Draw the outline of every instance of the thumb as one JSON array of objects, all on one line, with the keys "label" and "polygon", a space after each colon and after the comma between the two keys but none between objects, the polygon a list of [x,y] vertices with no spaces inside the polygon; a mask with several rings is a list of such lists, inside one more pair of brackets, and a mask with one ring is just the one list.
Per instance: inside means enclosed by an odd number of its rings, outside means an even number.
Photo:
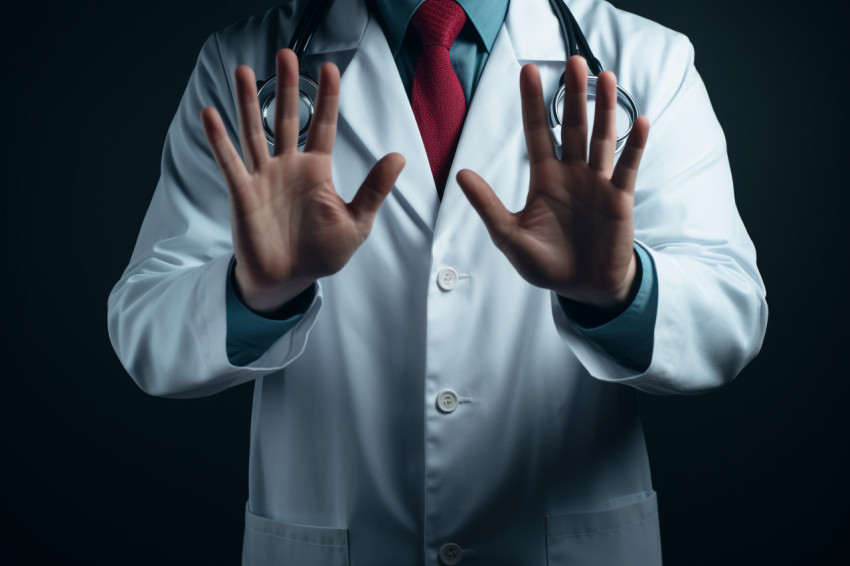
[{"label": "thumb", "polygon": [[390,153],[378,161],[372,168],[352,200],[348,205],[349,212],[358,223],[365,224],[369,229],[381,204],[394,186],[399,175],[405,164],[405,158],[399,153]]},{"label": "thumb", "polygon": [[513,213],[507,210],[487,182],[476,173],[468,169],[464,169],[458,172],[456,178],[460,186],[470,203],[482,219],[495,245],[501,249],[503,243],[507,237],[515,222]]}]

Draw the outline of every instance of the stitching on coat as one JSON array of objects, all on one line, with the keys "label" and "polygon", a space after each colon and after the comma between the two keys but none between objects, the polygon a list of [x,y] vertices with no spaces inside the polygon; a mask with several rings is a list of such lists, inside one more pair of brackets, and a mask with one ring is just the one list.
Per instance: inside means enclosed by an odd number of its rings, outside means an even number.
[{"label": "stitching on coat", "polygon": [[305,544],[324,547],[331,548],[343,549],[347,549],[347,545],[335,545],[311,542],[299,539],[292,538],[279,535],[258,530],[250,527],[246,527],[246,529],[259,534],[266,536],[270,536],[282,539]]},{"label": "stitching on coat", "polygon": [[569,533],[565,534],[548,536],[547,539],[553,539],[571,537],[575,537],[608,533],[615,532],[623,529],[627,527],[641,523],[654,518],[658,516],[657,512],[651,515],[637,521],[625,524],[613,529],[576,533]]}]

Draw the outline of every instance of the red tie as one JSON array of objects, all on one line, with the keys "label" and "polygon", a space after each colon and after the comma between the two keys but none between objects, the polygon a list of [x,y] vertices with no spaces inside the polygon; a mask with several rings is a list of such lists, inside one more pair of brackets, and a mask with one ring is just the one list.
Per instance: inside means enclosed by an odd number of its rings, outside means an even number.
[{"label": "red tie", "polygon": [[460,82],[451,65],[449,51],[452,44],[467,20],[464,10],[453,0],[426,0],[413,15],[411,23],[420,35],[423,47],[417,63],[413,80],[411,104],[425,147],[440,200],[443,193],[466,113],[466,101]]}]

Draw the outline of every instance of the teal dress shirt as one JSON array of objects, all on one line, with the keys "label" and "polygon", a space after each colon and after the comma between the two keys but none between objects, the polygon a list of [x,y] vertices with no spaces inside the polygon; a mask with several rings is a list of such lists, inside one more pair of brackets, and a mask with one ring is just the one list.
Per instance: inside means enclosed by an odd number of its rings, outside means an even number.
[{"label": "teal dress shirt", "polygon": [[[635,250],[640,261],[638,290],[628,307],[612,320],[597,325],[582,306],[560,297],[560,302],[566,313],[587,339],[593,341],[619,362],[637,371],[645,371],[651,361],[658,294],[655,267],[650,255],[635,242]],[[229,266],[226,285],[227,355],[232,365],[245,366],[258,359],[271,345],[299,322],[316,292],[315,284],[286,306],[285,313],[295,313],[287,317],[271,318],[254,313],[238,298],[233,285],[234,256]],[[450,49],[450,60],[460,82],[469,105],[489,54],[507,13],[509,0],[456,0],[464,9],[469,19]],[[412,16],[423,0],[369,0],[370,8],[381,24],[409,99],[411,94],[416,62],[421,51],[421,42],[415,29],[408,25]]]}]

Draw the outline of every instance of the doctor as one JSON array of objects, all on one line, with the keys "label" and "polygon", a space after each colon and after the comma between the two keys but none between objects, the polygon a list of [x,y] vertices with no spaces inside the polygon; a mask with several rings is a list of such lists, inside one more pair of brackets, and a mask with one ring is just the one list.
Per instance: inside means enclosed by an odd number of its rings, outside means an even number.
[{"label": "doctor", "polygon": [[[579,56],[567,61],[562,160],[555,156],[544,113],[566,64],[563,37],[547,0],[457,1],[400,2],[337,0],[299,65],[320,79],[316,111],[304,151],[297,151],[297,62],[291,51],[278,49],[292,37],[300,8],[285,4],[212,34],[204,45],[165,141],[161,175],[129,264],[108,299],[109,335],[117,354],[137,385],[152,395],[186,398],[212,394],[247,381],[255,383],[243,564],[358,565],[402,564],[559,565],[661,564],[659,521],[634,391],[692,395],[729,383],[760,349],[768,312],[752,244],[737,212],[725,143],[685,36],[598,0],[570,0],[569,6],[606,71],[600,77],[594,128],[587,132],[584,95],[587,69]],[[617,80],[628,87],[642,111],[621,154],[614,155],[613,91]],[[274,145],[268,145],[260,125],[255,77],[279,76]],[[457,37],[421,40],[449,27]],[[445,74],[448,53],[455,77]]]}]

